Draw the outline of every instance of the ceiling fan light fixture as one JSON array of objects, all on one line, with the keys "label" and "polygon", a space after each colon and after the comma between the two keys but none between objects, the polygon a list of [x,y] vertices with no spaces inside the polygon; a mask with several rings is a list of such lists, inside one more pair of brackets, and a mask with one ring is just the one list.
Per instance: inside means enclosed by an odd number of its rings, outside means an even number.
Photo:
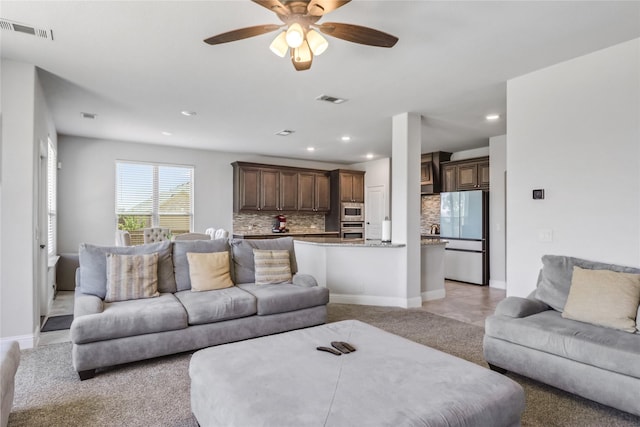
[{"label": "ceiling fan light fixture", "polygon": [[284,57],[288,50],[289,46],[287,42],[286,36],[287,32],[283,30],[273,41],[270,46],[270,50],[275,54],[280,57]]},{"label": "ceiling fan light fixture", "polygon": [[312,62],[313,58],[313,54],[306,39],[301,46],[297,48],[291,50],[291,58],[294,66],[297,71],[301,71],[310,69]]},{"label": "ceiling fan light fixture", "polygon": [[314,55],[314,56],[318,56],[322,54],[326,50],[328,46],[328,42],[321,34],[311,28],[307,33],[306,37],[310,48]]},{"label": "ceiling fan light fixture", "polygon": [[289,47],[293,48],[297,48],[301,46],[304,40],[304,32],[302,27],[299,23],[295,22],[291,24],[286,32],[286,40]]}]

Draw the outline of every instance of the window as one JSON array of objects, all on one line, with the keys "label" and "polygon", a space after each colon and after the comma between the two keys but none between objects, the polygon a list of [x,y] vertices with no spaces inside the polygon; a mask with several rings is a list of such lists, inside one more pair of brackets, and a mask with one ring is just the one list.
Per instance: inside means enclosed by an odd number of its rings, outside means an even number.
[{"label": "window", "polygon": [[47,245],[49,257],[56,254],[56,231],[57,227],[56,214],[57,184],[57,156],[50,138],[49,137],[48,142],[47,169],[47,209],[48,215],[47,238]]},{"label": "window", "polygon": [[143,227],[158,227],[169,228],[173,235],[192,231],[193,220],[193,167],[144,163],[116,162],[116,215],[118,228],[130,231],[132,244],[143,244]]}]

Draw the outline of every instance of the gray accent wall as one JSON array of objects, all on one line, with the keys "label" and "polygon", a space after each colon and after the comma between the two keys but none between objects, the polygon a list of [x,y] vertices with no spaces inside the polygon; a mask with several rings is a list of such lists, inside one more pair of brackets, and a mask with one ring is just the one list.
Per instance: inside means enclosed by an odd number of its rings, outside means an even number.
[{"label": "gray accent wall", "polygon": [[194,166],[194,232],[204,232],[208,227],[224,228],[232,232],[233,222],[233,184],[231,162],[244,161],[288,166],[323,169],[335,169],[345,165],[260,156],[243,153],[229,153],[159,145],[87,138],[60,135],[58,145],[59,149],[58,158],[62,165],[58,175],[58,252],[63,253],[76,253],[80,243],[107,245],[113,244],[116,224],[115,207],[115,162],[120,160],[187,165]]}]

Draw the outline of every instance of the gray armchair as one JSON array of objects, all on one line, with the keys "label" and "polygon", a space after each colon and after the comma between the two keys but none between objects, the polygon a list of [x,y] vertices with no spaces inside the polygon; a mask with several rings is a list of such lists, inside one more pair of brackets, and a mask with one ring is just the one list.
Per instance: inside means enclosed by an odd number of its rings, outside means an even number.
[{"label": "gray armchair", "polygon": [[125,230],[116,230],[115,237],[115,242],[116,246],[131,246],[131,237],[129,231]]}]

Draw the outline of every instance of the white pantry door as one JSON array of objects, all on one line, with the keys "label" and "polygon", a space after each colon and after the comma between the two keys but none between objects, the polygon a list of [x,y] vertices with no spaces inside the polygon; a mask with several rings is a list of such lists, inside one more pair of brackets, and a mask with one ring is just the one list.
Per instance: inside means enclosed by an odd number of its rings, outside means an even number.
[{"label": "white pantry door", "polygon": [[381,232],[385,209],[385,198],[384,187],[383,185],[367,187],[366,195],[365,199],[366,203],[365,210],[365,238],[369,240],[380,240],[382,236]]}]

